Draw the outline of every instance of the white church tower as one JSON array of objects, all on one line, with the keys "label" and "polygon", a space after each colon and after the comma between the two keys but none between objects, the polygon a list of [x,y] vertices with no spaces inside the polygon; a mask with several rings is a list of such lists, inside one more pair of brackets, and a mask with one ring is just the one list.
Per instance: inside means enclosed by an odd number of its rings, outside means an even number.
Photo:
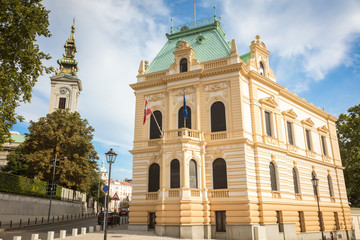
[{"label": "white church tower", "polygon": [[75,27],[73,23],[70,37],[65,43],[64,47],[66,52],[63,54],[63,58],[57,61],[60,66],[52,77],[50,77],[51,81],[51,89],[49,106],[48,113],[52,113],[58,109],[67,109],[71,112],[77,111],[80,92],[82,88],[81,80],[77,77],[78,65],[77,59],[75,61],[76,46],[74,34],[75,32]]}]

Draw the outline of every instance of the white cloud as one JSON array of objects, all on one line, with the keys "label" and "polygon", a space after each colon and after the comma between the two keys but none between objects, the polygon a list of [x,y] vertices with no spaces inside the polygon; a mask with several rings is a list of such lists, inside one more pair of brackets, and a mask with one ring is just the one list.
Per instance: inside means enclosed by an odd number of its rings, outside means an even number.
[{"label": "white cloud", "polygon": [[227,30],[228,35],[236,38],[239,50],[245,53],[249,51],[247,47],[257,34],[261,35],[269,51],[273,52],[272,56],[279,57],[279,66],[273,66],[280,83],[287,82],[296,92],[307,90],[311,82],[322,80],[327,73],[344,62],[354,41],[353,34],[360,32],[360,2],[352,0],[345,1],[325,0],[312,1],[308,0],[298,1],[274,0],[249,0],[241,1],[229,0],[223,1],[222,12],[224,26]]}]

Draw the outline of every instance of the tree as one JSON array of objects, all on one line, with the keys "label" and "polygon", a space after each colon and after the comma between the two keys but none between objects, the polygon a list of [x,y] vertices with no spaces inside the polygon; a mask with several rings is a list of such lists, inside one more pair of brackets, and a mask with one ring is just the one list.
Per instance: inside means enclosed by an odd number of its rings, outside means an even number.
[{"label": "tree", "polygon": [[50,56],[40,51],[38,44],[35,43],[38,36],[50,37],[48,16],[49,12],[41,3],[42,0],[2,0],[0,6],[0,102],[0,149],[3,142],[11,141],[9,130],[18,120],[22,121],[24,119],[15,112],[15,108],[22,102],[30,102],[32,89],[37,81],[38,77],[44,73],[50,73],[54,69],[43,66],[42,61],[50,59]]},{"label": "tree", "polygon": [[360,142],[360,104],[355,106],[348,109],[348,114],[340,114],[338,121],[336,123],[336,128],[337,128],[340,151],[343,164],[344,168],[345,166],[344,174],[348,196],[349,200],[353,207],[360,207]]},{"label": "tree", "polygon": [[7,165],[4,166],[1,170],[5,172],[9,172],[15,175],[19,175],[24,176],[28,168],[28,167],[27,163],[23,161],[23,157],[22,153],[23,149],[21,144],[20,146],[17,147],[15,151],[10,152],[8,156],[7,157]]},{"label": "tree", "polygon": [[40,118],[38,122],[30,121],[29,132],[26,137],[26,139],[21,145],[21,152],[22,156],[18,159],[22,164],[27,166],[24,176],[31,178],[36,178],[46,181],[51,181],[53,169],[49,161],[56,157],[61,163],[56,168],[55,178],[59,185],[76,190],[84,192],[90,188],[92,176],[96,173],[97,165],[95,159],[99,159],[91,141],[93,137],[92,133],[94,130],[85,119],[81,119],[80,114],[76,112],[71,113],[67,110],[60,109],[44,117]]},{"label": "tree", "polygon": [[100,207],[104,206],[104,198],[105,194],[102,190],[102,188],[106,183],[105,181],[100,179],[100,176],[98,172],[94,172],[91,177],[91,181],[90,186],[86,192],[88,196],[92,196],[95,201],[98,201],[98,203]]}]

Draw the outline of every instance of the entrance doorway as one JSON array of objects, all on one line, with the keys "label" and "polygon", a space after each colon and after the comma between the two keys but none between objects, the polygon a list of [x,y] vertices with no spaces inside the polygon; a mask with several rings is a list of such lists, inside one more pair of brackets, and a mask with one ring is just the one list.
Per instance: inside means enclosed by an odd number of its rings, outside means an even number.
[{"label": "entrance doorway", "polygon": [[155,222],[156,215],[155,217],[155,212],[150,212],[149,215],[149,223],[148,227],[149,229],[153,229],[155,228],[156,220]]}]

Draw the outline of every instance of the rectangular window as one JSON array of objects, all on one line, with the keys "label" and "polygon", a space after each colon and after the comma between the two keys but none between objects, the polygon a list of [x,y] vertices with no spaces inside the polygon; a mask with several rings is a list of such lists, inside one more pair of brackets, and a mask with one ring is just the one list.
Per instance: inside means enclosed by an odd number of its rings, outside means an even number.
[{"label": "rectangular window", "polygon": [[266,135],[268,136],[272,136],[271,121],[271,113],[266,111],[265,112],[265,119],[266,131]]},{"label": "rectangular window", "polygon": [[306,129],[305,131],[306,135],[306,139],[307,147],[308,150],[312,151],[311,141],[310,130]]},{"label": "rectangular window", "polygon": [[226,217],[225,213],[227,212],[223,211],[217,211],[215,212],[216,218],[216,231],[219,232],[226,232]]},{"label": "rectangular window", "polygon": [[298,213],[299,217],[300,230],[301,232],[305,232],[305,226],[304,213],[303,211],[299,211]]},{"label": "rectangular window", "polygon": [[279,232],[284,232],[283,228],[282,219],[282,212],[280,211],[276,211],[277,222],[279,230]]},{"label": "rectangular window", "polygon": [[65,109],[66,102],[66,98],[60,98],[59,101],[59,109]]},{"label": "rectangular window", "polygon": [[321,136],[322,147],[323,149],[323,154],[327,156],[328,155],[327,152],[326,144],[326,140],[325,136]]},{"label": "rectangular window", "polygon": [[288,140],[289,144],[294,145],[293,136],[292,124],[291,122],[287,122],[287,128],[288,136]]},{"label": "rectangular window", "polygon": [[340,226],[338,214],[337,212],[334,212],[335,225],[335,229],[338,230],[340,230]]}]

